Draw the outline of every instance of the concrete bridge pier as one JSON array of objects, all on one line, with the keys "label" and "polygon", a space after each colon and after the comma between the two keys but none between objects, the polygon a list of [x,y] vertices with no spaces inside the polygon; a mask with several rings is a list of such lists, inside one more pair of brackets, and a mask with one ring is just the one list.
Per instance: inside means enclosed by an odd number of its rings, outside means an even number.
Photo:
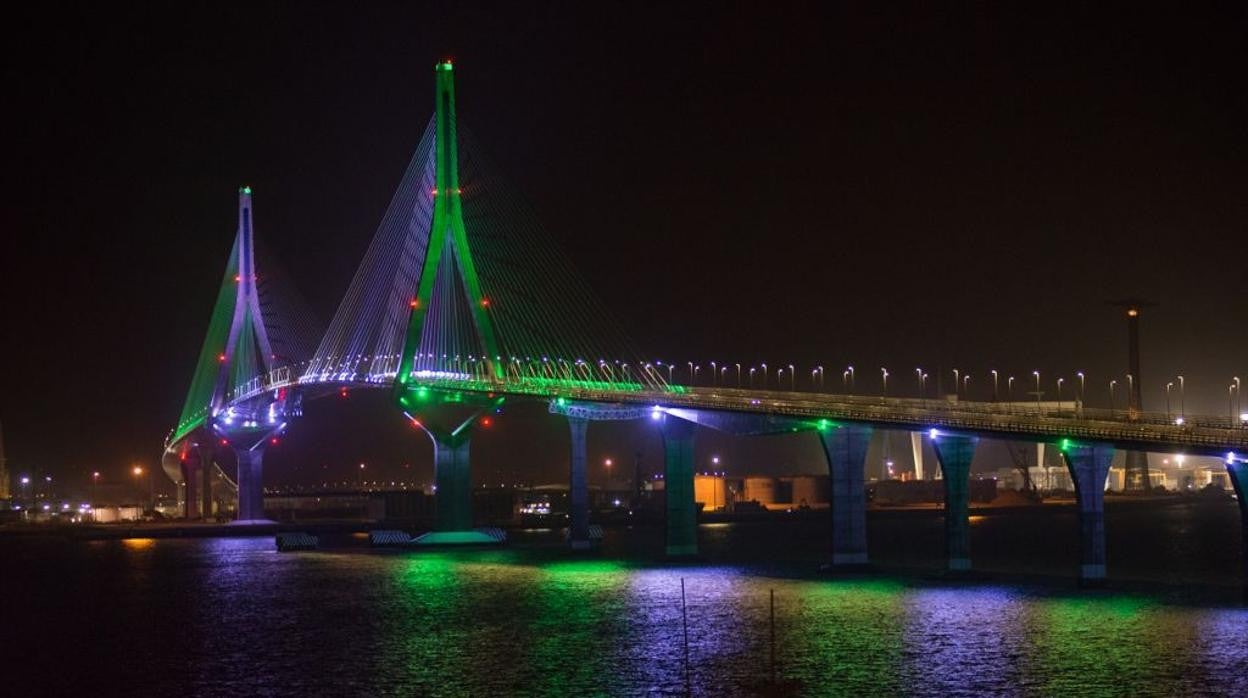
[{"label": "concrete bridge pier", "polygon": [[1106,551],[1104,521],[1104,486],[1116,450],[1111,446],[1099,445],[1071,445],[1061,449],[1061,455],[1067,466],[1075,486],[1079,515],[1081,550],[1080,584],[1087,586],[1095,586],[1103,583],[1106,577]]},{"label": "concrete bridge pier", "polygon": [[470,443],[469,434],[465,430],[457,433],[443,434],[431,434],[434,444],[435,494],[435,521],[434,530],[438,532],[467,531],[473,528],[471,479],[469,447]]},{"label": "concrete bridge pier", "polygon": [[587,480],[587,459],[586,436],[589,423],[588,418],[568,416],[571,439],[569,494],[569,545],[573,551],[590,549],[588,485]]},{"label": "concrete bridge pier", "polygon": [[828,462],[831,490],[832,567],[843,569],[866,565],[868,561],[865,514],[866,508],[864,479],[866,455],[873,431],[869,426],[847,426],[838,428],[821,429],[818,434]]},{"label": "concrete bridge pier", "polygon": [[237,463],[238,507],[238,521],[265,521],[263,491],[263,447],[262,442],[250,448],[234,447]]},{"label": "concrete bridge pier", "polygon": [[671,557],[690,557],[698,554],[697,533],[697,513],[694,491],[694,444],[695,424],[667,414],[662,416],[661,430],[664,443],[665,460],[666,528],[666,556]]},{"label": "concrete bridge pier", "polygon": [[[586,437],[589,423],[595,421],[632,421],[649,418],[653,409],[615,404],[571,401],[564,398],[556,398],[550,402],[549,413],[564,416],[568,420],[570,433],[569,524],[568,540],[570,548],[575,551],[589,550],[596,544],[590,535]],[[692,479],[688,488],[692,498]],[[690,477],[692,477],[692,465],[690,465]]]},{"label": "concrete bridge pier", "polygon": [[212,518],[213,514],[213,505],[211,480],[214,463],[213,459],[214,453],[211,447],[200,444],[192,447],[181,462],[181,469],[185,485],[184,514],[186,519]]},{"label": "concrete bridge pier", "polygon": [[198,448],[192,448],[181,461],[180,466],[184,484],[184,518],[191,520],[197,519],[202,516],[200,504],[200,495],[202,483],[202,466],[200,453]]},{"label": "concrete bridge pier", "polygon": [[1227,470],[1237,497],[1241,525],[1242,573],[1243,595],[1244,601],[1248,603],[1248,457],[1238,457],[1233,453],[1227,455],[1226,462]]},{"label": "concrete bridge pier", "polygon": [[933,431],[932,442],[943,477],[945,501],[945,533],[948,571],[957,573],[970,571],[971,567],[969,525],[969,474],[978,439],[973,437],[937,434]]},{"label": "concrete bridge pier", "polygon": [[425,546],[458,545],[495,545],[501,542],[499,538],[473,528],[472,487],[470,463],[470,441],[473,426],[492,405],[477,410],[453,429],[442,428],[408,416],[412,423],[426,433],[433,445],[435,506],[433,530],[414,538],[415,544]]}]

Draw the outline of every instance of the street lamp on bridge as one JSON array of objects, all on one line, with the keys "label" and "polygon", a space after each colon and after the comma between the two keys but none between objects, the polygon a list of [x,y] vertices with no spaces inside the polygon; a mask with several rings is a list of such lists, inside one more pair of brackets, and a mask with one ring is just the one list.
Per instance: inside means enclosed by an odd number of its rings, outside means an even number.
[{"label": "street lamp on bridge", "polygon": [[999,378],[998,371],[993,368],[990,372],[992,376],[993,380],[993,401],[997,402],[999,398]]},{"label": "street lamp on bridge", "polygon": [[886,397],[887,393],[887,379],[889,374],[886,368],[881,367],[882,377],[882,397]]}]

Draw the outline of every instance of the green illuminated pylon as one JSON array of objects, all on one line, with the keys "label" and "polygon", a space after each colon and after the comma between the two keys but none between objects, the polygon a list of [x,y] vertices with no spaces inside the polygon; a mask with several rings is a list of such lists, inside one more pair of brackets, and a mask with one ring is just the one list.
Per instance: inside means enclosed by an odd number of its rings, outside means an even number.
[{"label": "green illuminated pylon", "polygon": [[273,353],[261,312],[256,280],[257,274],[253,247],[252,196],[251,187],[241,187],[239,191],[237,232],[215,304],[212,316],[183,409],[171,441],[176,442],[198,427],[227,402],[229,393],[235,388],[270,370]]},{"label": "green illuminated pylon", "polygon": [[433,215],[417,293],[411,303],[412,307],[396,379],[398,387],[408,382],[430,303],[438,268],[443,253],[449,246],[471,308],[473,324],[490,373],[498,379],[503,377],[493,325],[489,316],[489,301],[482,294],[463,221],[458,171],[458,153],[452,64],[448,61],[436,65],[436,112],[434,153],[436,162]]}]

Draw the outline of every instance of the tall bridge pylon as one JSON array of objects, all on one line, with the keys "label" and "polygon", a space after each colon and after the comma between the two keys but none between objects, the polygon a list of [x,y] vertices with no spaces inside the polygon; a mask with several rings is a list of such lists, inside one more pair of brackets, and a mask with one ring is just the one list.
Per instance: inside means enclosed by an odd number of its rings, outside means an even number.
[{"label": "tall bridge pylon", "polygon": [[524,384],[524,394],[540,400],[554,398],[573,386],[641,391],[666,387],[660,376],[644,359],[520,196],[503,181],[457,121],[454,69],[448,60],[435,65],[435,109],[389,207],[338,310],[300,382],[389,387],[400,410],[433,441],[438,500],[435,535],[429,542],[471,541],[464,527],[471,523],[468,456],[472,430],[502,402],[501,388]]},{"label": "tall bridge pylon", "polygon": [[489,313],[489,300],[483,294],[464,225],[461,188],[459,183],[458,150],[452,63],[445,61],[436,66],[436,98],[434,158],[435,166],[435,180],[432,192],[433,210],[425,256],[416,293],[411,302],[411,312],[396,380],[401,387],[409,381],[433,298],[436,283],[440,277],[446,277],[444,283],[461,282],[470,319],[486,374],[501,378],[499,347]]},{"label": "tall bridge pylon", "polygon": [[261,275],[254,238],[252,188],[245,186],[238,191],[238,227],[206,335],[179,421],[167,443],[162,465],[173,481],[184,485],[187,517],[210,516],[213,504],[211,491],[216,455],[232,445],[238,464],[239,511],[250,515],[242,518],[260,518],[262,506],[259,458],[263,443],[285,428],[299,410],[299,395],[287,386],[272,387],[275,381],[289,382],[310,356],[315,325],[301,300],[288,285],[279,282],[280,274],[273,269]]}]

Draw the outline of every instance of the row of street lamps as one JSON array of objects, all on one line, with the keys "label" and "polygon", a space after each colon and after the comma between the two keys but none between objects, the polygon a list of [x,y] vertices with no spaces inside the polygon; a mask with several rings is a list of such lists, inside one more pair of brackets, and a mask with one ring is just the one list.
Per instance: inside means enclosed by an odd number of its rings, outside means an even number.
[{"label": "row of street lamps", "polygon": [[[761,389],[767,389],[770,382],[770,370],[768,364],[764,363],[746,368],[741,363],[721,364],[710,362],[711,386],[727,386],[729,374],[735,370],[737,388],[755,388],[761,375]],[[1185,402],[1185,377],[1180,375],[1165,384],[1166,412],[1168,418],[1173,416],[1171,397],[1176,385],[1179,403],[1178,420],[1180,424],[1186,415]],[[1228,387],[1230,419],[1234,422],[1238,416],[1240,422],[1248,423],[1248,414],[1242,413],[1240,377],[1235,377]],[[787,364],[776,370],[777,387],[797,391],[797,371],[793,364]],[[969,396],[972,374],[951,368],[956,393],[960,398]],[[826,387],[824,366],[816,366],[810,370],[810,386],[813,391],[824,391]],[[847,395],[855,392],[855,369],[851,364],[842,373],[842,389]],[[929,374],[919,367],[914,371],[920,398],[927,399]],[[1073,397],[1077,403],[1083,403],[1086,392],[1086,374],[1078,370],[1074,375],[1078,382]],[[700,364],[688,360],[686,375],[690,385],[698,385],[703,369]],[[1001,373],[993,368],[989,373],[992,383],[992,401],[1000,401]],[[1126,374],[1127,390],[1127,408],[1139,410],[1139,405],[1134,405],[1135,379],[1131,374]],[[1031,371],[1035,389],[1029,392],[1040,403],[1044,394],[1040,371]],[[1057,401],[1061,404],[1067,377],[1059,376],[1054,379]],[[1005,376],[1007,402],[1013,402],[1016,376]],[[1116,391],[1119,381],[1114,379],[1108,382],[1110,409],[1116,409]],[[887,396],[890,371],[881,366],[881,396]],[[667,370],[668,383],[676,381],[675,364],[660,362],[654,364]]]}]

